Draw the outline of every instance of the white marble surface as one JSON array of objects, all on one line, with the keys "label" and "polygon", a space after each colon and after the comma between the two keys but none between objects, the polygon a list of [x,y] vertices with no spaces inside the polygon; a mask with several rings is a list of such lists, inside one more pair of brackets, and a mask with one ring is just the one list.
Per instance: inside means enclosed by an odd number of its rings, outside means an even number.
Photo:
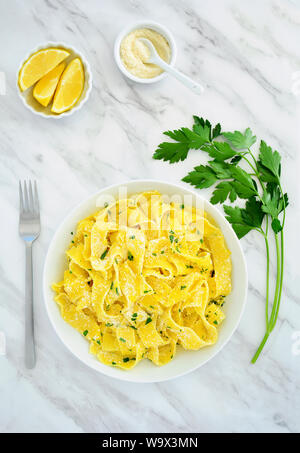
[{"label": "white marble surface", "polygon": [[[250,1],[226,0],[140,0],[80,1],[50,0],[11,1],[0,0],[1,70],[6,74],[7,94],[0,97],[1,268],[0,330],[6,334],[7,354],[0,357],[0,432],[217,432],[300,432],[300,355],[292,355],[293,333],[300,330],[300,289],[298,224],[299,220],[299,175],[300,25],[300,4],[295,0],[254,0]],[[171,166],[151,158],[156,145],[162,141],[161,131],[191,124],[192,114],[202,115],[214,122],[220,120],[226,129],[251,127],[257,135],[279,149],[283,156],[283,180],[291,200],[287,221],[285,286],[278,325],[260,360],[254,366],[248,363],[264,332],[264,288],[265,260],[263,242],[254,233],[241,241],[247,260],[250,280],[247,306],[239,327],[231,341],[217,357],[196,372],[174,381],[152,385],[134,385],[109,379],[87,368],[67,351],[56,336],[47,318],[42,298],[41,279],[44,258],[50,240],[58,224],[70,209],[89,194],[111,183],[147,177],[178,182],[194,164],[205,161],[202,153],[192,152],[187,162]],[[17,96],[15,84],[16,68],[24,55],[38,44],[50,40],[64,41],[79,48],[90,62],[94,77],[92,97],[82,110],[71,117],[60,121],[44,120],[26,110]],[[113,60],[113,41],[120,29],[130,21],[146,18],[158,21],[168,26],[175,35],[178,46],[178,68],[205,84],[205,94],[200,98],[169,78],[157,85],[141,86],[129,83],[120,73]],[[42,232],[34,248],[36,341],[37,345],[37,366],[32,372],[24,368],[24,249],[18,234],[18,201],[17,182],[19,178],[38,178],[40,191]]]}]

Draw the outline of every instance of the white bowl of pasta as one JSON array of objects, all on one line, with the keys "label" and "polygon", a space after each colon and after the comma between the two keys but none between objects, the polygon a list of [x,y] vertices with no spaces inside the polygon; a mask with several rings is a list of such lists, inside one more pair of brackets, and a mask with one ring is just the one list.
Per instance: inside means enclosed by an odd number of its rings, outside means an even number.
[{"label": "white bowl of pasta", "polygon": [[43,284],[44,298],[48,315],[56,333],[68,349],[86,365],[108,376],[128,381],[145,383],[158,382],[181,376],[198,368],[217,354],[229,340],[238,326],[245,305],[247,290],[247,274],[246,263],[240,243],[231,227],[219,210],[197,193],[182,186],[153,180],[139,180],[107,187],[92,195],[73,209],[59,226],[50,244],[44,265]]}]

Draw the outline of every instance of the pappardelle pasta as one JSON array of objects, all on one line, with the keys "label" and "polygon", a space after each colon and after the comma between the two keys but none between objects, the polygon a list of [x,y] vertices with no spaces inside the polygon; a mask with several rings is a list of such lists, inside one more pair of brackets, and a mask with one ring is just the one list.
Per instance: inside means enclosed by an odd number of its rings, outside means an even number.
[{"label": "pappardelle pasta", "polygon": [[160,193],[151,191],[118,200],[79,222],[67,251],[68,265],[61,282],[52,285],[56,293],[55,300],[59,306],[63,319],[80,332],[90,342],[90,350],[102,363],[128,370],[135,366],[143,359],[148,359],[158,366],[165,365],[175,357],[177,346],[181,345],[185,350],[195,350],[216,343],[218,335],[218,327],[225,317],[222,308],[225,296],[231,292],[231,259],[221,231],[203,211],[191,206],[165,201]]}]

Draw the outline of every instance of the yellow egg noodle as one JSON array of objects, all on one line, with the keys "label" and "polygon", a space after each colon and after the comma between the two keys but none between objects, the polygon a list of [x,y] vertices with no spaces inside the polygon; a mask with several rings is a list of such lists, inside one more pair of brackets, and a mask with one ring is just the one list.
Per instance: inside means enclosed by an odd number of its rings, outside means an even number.
[{"label": "yellow egg noodle", "polygon": [[144,192],[125,199],[120,199],[79,222],[67,252],[68,267],[61,282],[53,285],[56,295],[55,300],[59,306],[63,319],[80,332],[90,343],[90,350],[103,364],[130,369],[145,357],[160,366],[169,362],[176,354],[177,344],[188,350],[195,350],[216,343],[218,334],[217,328],[225,316],[221,309],[225,296],[231,292],[231,260],[221,230],[210,221],[207,215],[194,207],[166,201],[159,192]]}]

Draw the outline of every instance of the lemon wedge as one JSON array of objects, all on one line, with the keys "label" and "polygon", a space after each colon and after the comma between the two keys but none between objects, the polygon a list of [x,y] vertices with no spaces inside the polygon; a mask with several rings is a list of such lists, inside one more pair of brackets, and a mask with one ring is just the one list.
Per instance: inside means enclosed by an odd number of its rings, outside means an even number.
[{"label": "lemon wedge", "polygon": [[23,91],[30,87],[40,79],[54,68],[66,58],[71,54],[67,51],[62,49],[54,48],[40,50],[33,54],[29,58],[23,65],[20,71],[18,80],[21,91]]},{"label": "lemon wedge", "polygon": [[82,63],[79,58],[76,58],[70,62],[63,73],[60,79],[55,93],[52,107],[51,111],[58,114],[71,109],[78,101],[80,97],[83,90],[84,84],[84,71]]},{"label": "lemon wedge", "polygon": [[56,88],[58,84],[60,77],[66,66],[66,62],[62,62],[56,67],[38,81],[33,90],[33,96],[39,103],[45,107],[47,107],[51,100],[54,94]]}]

